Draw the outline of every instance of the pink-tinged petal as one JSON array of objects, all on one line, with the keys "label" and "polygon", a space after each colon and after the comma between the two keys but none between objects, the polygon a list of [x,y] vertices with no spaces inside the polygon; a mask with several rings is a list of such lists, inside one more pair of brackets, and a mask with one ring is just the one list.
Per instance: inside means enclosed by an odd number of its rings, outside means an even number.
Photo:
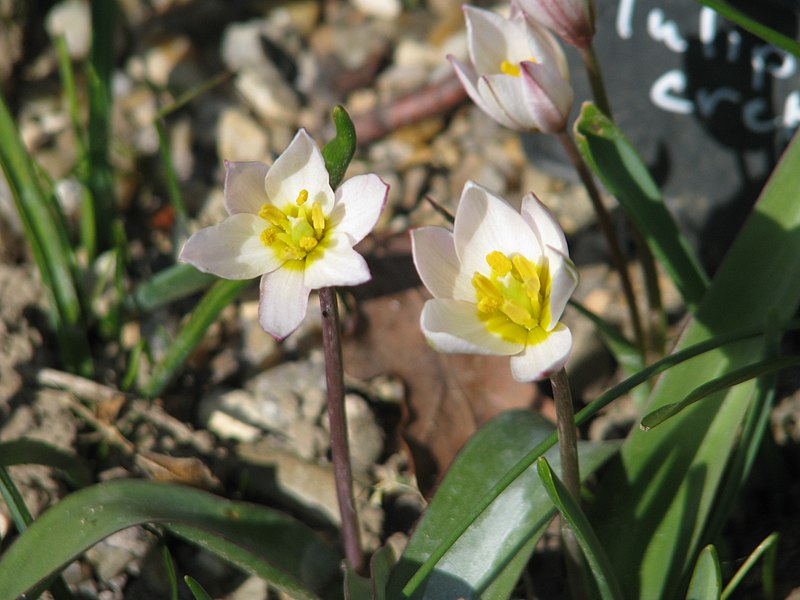
[{"label": "pink-tinged petal", "polygon": [[266,164],[259,162],[243,162],[225,161],[225,168],[224,195],[225,207],[230,215],[241,213],[257,214],[264,203],[268,201],[265,191],[265,178],[270,168]]},{"label": "pink-tinged petal", "polygon": [[507,19],[493,12],[487,10],[465,5],[463,8],[467,30],[468,52],[473,65],[480,75],[498,73],[504,60],[515,62],[530,59],[526,46],[525,23],[523,19]]},{"label": "pink-tinged petal", "polygon": [[[529,343],[524,350],[510,359],[511,370],[513,378],[520,382],[528,382],[544,379],[555,373],[565,365],[569,357],[572,346],[572,338],[570,330],[561,323],[553,331],[546,333],[539,329],[529,335]],[[538,331],[539,340],[532,340],[538,343],[531,343],[530,338],[537,335]]]},{"label": "pink-tinged petal", "polygon": [[[510,75],[502,74],[495,74],[481,76],[477,83],[478,91],[487,106],[495,113],[499,113],[505,116],[506,122],[511,122],[510,128],[520,131],[530,131],[536,129],[536,123],[531,120],[530,113],[525,106],[521,79]],[[499,122],[504,123],[489,113]]]},{"label": "pink-tinged petal", "polygon": [[[485,113],[490,117],[505,127],[516,130],[520,129],[519,124],[512,120],[498,103],[491,92],[487,87],[486,91],[487,97],[483,97],[478,89],[479,81],[478,77],[473,68],[460,62],[458,59],[451,55],[447,56],[455,72],[472,101]],[[486,89],[485,84],[480,85]]]},{"label": "pink-tinged petal", "polygon": [[250,279],[279,268],[284,262],[269,248],[262,243],[260,236],[265,227],[266,222],[258,216],[246,213],[240,213],[231,216],[215,226],[202,229],[191,236],[184,245],[179,256],[179,260],[189,263],[204,272],[208,272],[227,279]]},{"label": "pink-tinged petal", "polygon": [[574,95],[572,87],[561,75],[553,65],[536,64],[531,62],[526,62],[521,64],[522,89],[524,97],[524,105],[530,113],[531,119],[535,120],[537,124],[536,128],[545,133],[559,133],[565,130]]},{"label": "pink-tinged petal", "polygon": [[553,330],[561,317],[569,299],[578,285],[579,279],[578,272],[571,260],[556,249],[548,246],[546,252],[551,279],[550,296],[549,300],[551,321],[548,329]]},{"label": "pink-tinged petal", "polygon": [[413,261],[423,283],[435,298],[448,298],[474,302],[476,294],[471,282],[471,275],[461,272],[460,265],[455,249],[453,234],[449,231],[440,227],[424,227],[411,231]]},{"label": "pink-tinged petal", "polygon": [[456,251],[462,266],[462,270],[471,276],[476,271],[488,273],[486,256],[493,251],[499,251],[508,256],[519,254],[536,263],[543,254],[535,234],[518,212],[505,201],[474,182],[468,181],[464,188],[457,210],[454,226],[454,235]]},{"label": "pink-tinged petal", "polygon": [[310,289],[304,285],[304,270],[296,265],[284,268],[263,275],[260,283],[259,322],[264,330],[279,340],[285,338],[297,328],[305,317]]},{"label": "pink-tinged petal", "polygon": [[545,27],[536,20],[528,18],[526,22],[525,34],[530,51],[530,55],[536,63],[555,66],[564,79],[568,79],[569,72],[566,57],[562,48],[555,36]]},{"label": "pink-tinged petal", "polygon": [[555,217],[548,207],[544,204],[531,192],[523,197],[521,205],[521,215],[536,234],[543,248],[549,246],[567,256],[569,255],[567,243],[564,233]]},{"label": "pink-tinged petal", "polygon": [[322,250],[318,254],[312,255],[311,260],[307,259],[305,271],[305,285],[310,289],[316,289],[332,286],[349,286],[358,285],[371,279],[371,274],[363,257],[351,247],[346,237],[342,236],[337,236],[330,239]]},{"label": "pink-tinged petal", "polygon": [[522,345],[509,342],[489,332],[478,318],[477,306],[471,303],[446,299],[433,299],[425,303],[420,318],[421,329],[429,344],[437,351],[451,353],[462,353],[488,355],[511,355],[522,351]]},{"label": "pink-tinged petal", "polygon": [[553,31],[566,42],[580,48],[586,48],[591,43],[594,33],[594,18],[591,3],[586,0],[518,0],[521,7],[528,15]]},{"label": "pink-tinged petal", "polygon": [[306,190],[309,194],[308,203],[320,202],[325,215],[330,214],[334,201],[334,194],[330,187],[328,174],[320,151],[315,142],[304,129],[300,129],[284,152],[278,157],[265,177],[265,190],[270,201],[279,208],[295,203],[301,191]]},{"label": "pink-tinged petal", "polygon": [[338,234],[346,234],[350,239],[352,246],[362,240],[375,226],[386,202],[389,186],[375,174],[354,176],[346,181],[335,192],[335,204],[330,216],[330,227],[334,228]]}]

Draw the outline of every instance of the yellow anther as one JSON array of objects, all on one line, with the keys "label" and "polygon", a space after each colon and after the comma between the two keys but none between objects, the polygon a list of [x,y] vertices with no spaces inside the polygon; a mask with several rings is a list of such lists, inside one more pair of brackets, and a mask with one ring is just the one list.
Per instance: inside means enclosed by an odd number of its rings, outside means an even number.
[{"label": "yellow anther", "polygon": [[314,202],[312,206],[311,217],[312,225],[317,235],[321,235],[325,229],[325,217],[320,202]]},{"label": "yellow anther", "polygon": [[477,272],[473,275],[472,284],[476,291],[479,298],[485,297],[498,299],[502,298],[502,294],[495,283],[485,276]]},{"label": "yellow anther", "polygon": [[289,228],[290,224],[287,216],[282,211],[272,204],[265,203],[261,208],[258,214],[262,218],[266,220],[275,226],[285,230]]},{"label": "yellow anther", "polygon": [[503,60],[500,66],[500,69],[503,74],[510,75],[516,77],[520,77],[520,68],[519,64],[513,64],[507,60]]},{"label": "yellow anther", "polygon": [[308,199],[308,195],[309,197],[308,191],[305,189],[301,189],[296,200],[296,204],[301,207]]},{"label": "yellow anther", "polygon": [[495,298],[483,297],[478,301],[477,306],[479,312],[481,313],[488,314],[497,311],[500,307],[502,303],[499,298]]},{"label": "yellow anther", "polygon": [[524,327],[532,327],[536,325],[536,323],[532,317],[529,310],[516,301],[507,299],[503,303],[501,310],[513,322]]},{"label": "yellow anther", "polygon": [[493,251],[486,256],[486,261],[494,273],[499,277],[503,277],[511,271],[512,265],[512,261],[504,254],[498,251]]},{"label": "yellow anther", "polygon": [[276,231],[272,228],[268,228],[263,230],[260,236],[262,243],[266,246],[270,246],[276,241],[277,235]]},{"label": "yellow anther", "polygon": [[311,236],[303,236],[299,241],[299,245],[304,251],[308,252],[317,246],[318,242],[316,238]]}]

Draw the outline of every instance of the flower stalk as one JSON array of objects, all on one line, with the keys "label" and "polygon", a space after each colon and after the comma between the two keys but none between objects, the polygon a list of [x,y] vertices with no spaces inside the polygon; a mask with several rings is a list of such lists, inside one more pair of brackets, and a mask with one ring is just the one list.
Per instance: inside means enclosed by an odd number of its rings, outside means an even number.
[{"label": "flower stalk", "polygon": [[327,395],[327,406],[329,421],[331,450],[337,499],[342,523],[342,541],[347,561],[355,572],[362,573],[364,566],[364,559],[355,504],[344,398],[344,389],[338,305],[335,289],[331,287],[325,287],[318,291],[322,320],[323,348],[325,364]]},{"label": "flower stalk", "polygon": [[620,277],[623,294],[627,304],[637,346],[643,356],[646,348],[644,330],[640,313],[636,300],[628,268],[617,236],[615,232],[608,212],[603,203],[592,175],[571,138],[565,131],[557,136],[564,150],[582,182],[588,194],[598,219],[598,223],[607,241],[611,260]]},{"label": "flower stalk", "polygon": [[590,44],[584,48],[580,49],[580,53],[590,84],[595,102],[600,110],[613,120],[612,108],[607,93],[600,64],[597,57],[593,44]]}]

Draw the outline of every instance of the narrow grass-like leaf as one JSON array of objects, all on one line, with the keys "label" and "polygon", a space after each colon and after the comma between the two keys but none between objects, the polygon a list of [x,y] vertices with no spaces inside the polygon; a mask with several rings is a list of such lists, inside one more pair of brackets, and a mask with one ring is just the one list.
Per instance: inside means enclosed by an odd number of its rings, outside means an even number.
[{"label": "narrow grass-like leaf", "polygon": [[702,299],[708,284],[708,277],[663,201],[661,194],[643,162],[634,148],[617,126],[592,103],[586,101],[574,126],[576,142],[584,158],[612,195],[616,197],[629,217],[644,237],[649,247],[671,277],[685,302],[693,308]]},{"label": "narrow grass-like leaf", "polygon": [[540,457],[537,462],[537,469],[539,477],[548,495],[570,527],[587,561],[588,565],[598,589],[600,597],[604,600],[622,600],[622,594],[614,572],[606,555],[586,516],[567,490],[562,482],[553,472],[545,457]]},{"label": "narrow grass-like leaf", "polygon": [[165,567],[166,575],[170,585],[170,600],[178,600],[178,588],[177,575],[172,557],[166,545],[161,546],[163,563]]},{"label": "narrow grass-like leaf", "polygon": [[91,483],[91,472],[85,462],[78,456],[40,440],[21,438],[0,443],[0,467],[27,464],[36,464],[43,465],[58,469],[65,473],[76,487],[84,487]]},{"label": "narrow grass-like leaf", "polygon": [[372,589],[372,585],[370,578],[357,574],[348,564],[345,571],[344,586],[344,596],[345,600],[373,600]]},{"label": "narrow grass-like leaf", "polygon": [[137,287],[131,295],[127,308],[131,311],[148,313],[163,307],[177,300],[187,297],[208,287],[219,278],[211,274],[199,271],[193,266],[183,263],[178,263],[160,271]]},{"label": "narrow grass-like leaf", "polygon": [[0,466],[0,493],[8,508],[15,525],[18,531],[25,531],[33,521],[32,517],[23,498],[7,470],[4,466]]},{"label": "narrow grass-like leaf", "polygon": [[60,356],[67,369],[89,377],[93,370],[83,313],[73,275],[74,256],[71,247],[64,241],[69,237],[63,229],[63,223],[53,211],[54,201],[43,188],[37,175],[35,166],[22,143],[18,131],[4,99],[0,96],[0,163],[6,176],[27,239],[37,264],[49,301],[49,319],[58,339]]},{"label": "narrow grass-like leaf", "polygon": [[634,344],[623,335],[619,328],[588,309],[581,303],[571,298],[569,304],[583,316],[591,321],[597,329],[606,345],[625,373],[629,375],[641,371],[645,366],[642,355]]},{"label": "narrow grass-like leaf", "polygon": [[322,149],[322,153],[329,176],[330,187],[335,190],[340,184],[356,150],[356,133],[355,128],[346,110],[338,104],[332,111],[332,117],[336,131],[335,137],[328,142]]},{"label": "narrow grass-like leaf", "polygon": [[372,557],[370,563],[372,594],[372,600],[392,600],[387,597],[386,591],[392,571],[397,562],[397,558],[392,547],[387,544],[382,547],[375,552]]},{"label": "narrow grass-like leaf", "polygon": [[184,577],[184,581],[192,594],[195,600],[213,600],[212,598],[196,580],[188,575]]},{"label": "narrow grass-like leaf", "polygon": [[273,510],[249,504],[229,501],[192,488],[139,480],[117,480],[96,485],[68,496],[41,515],[7,550],[0,561],[0,600],[14,600],[53,573],[57,572],[91,546],[113,533],[132,526],[147,523],[171,525],[176,533],[269,580],[271,584],[293,597],[311,599],[338,577],[338,555],[303,524]]},{"label": "narrow grass-like leaf", "polygon": [[689,406],[711,395],[747,381],[794,366],[800,365],[800,356],[790,356],[773,359],[767,359],[730,371],[699,386],[693,390],[680,402],[667,404],[662,406],[643,417],[640,425],[642,429],[648,430],[659,425],[668,419],[678,414]]},{"label": "narrow grass-like leaf", "polygon": [[793,39],[780,33],[750,17],[746,13],[724,0],[696,0],[700,3],[711,8],[727,19],[747,30],[778,48],[782,49],[792,54],[797,57],[800,57],[800,43]]},{"label": "narrow grass-like leaf", "polygon": [[[409,572],[399,576],[394,576],[393,581],[410,576],[403,592],[407,597],[413,595],[434,569],[438,561],[444,556],[479,517],[491,506],[495,499],[520,477],[545,452],[556,444],[558,435],[554,432],[521,458],[486,492],[462,518],[450,524],[449,530],[437,533],[438,537],[431,537],[424,561],[413,571],[413,565],[403,567]],[[630,392],[653,377],[686,362],[723,347],[750,339],[763,334],[765,327],[757,325],[718,335],[688,346],[656,362],[608,390],[577,413],[575,419],[576,424],[581,426],[616,399]],[[795,319],[786,322],[780,329],[785,332],[800,329],[800,319]]]},{"label": "narrow grass-like leaf", "polygon": [[686,600],[719,600],[721,592],[721,572],[719,560],[716,549],[713,545],[707,545],[700,553],[687,591]]},{"label": "narrow grass-like leaf", "polygon": [[159,149],[169,200],[172,207],[177,217],[181,222],[185,223],[188,217],[187,211],[173,162],[167,134],[163,119],[157,118],[154,123],[158,135]]},{"label": "narrow grass-like leaf", "polygon": [[245,288],[253,282],[249,280],[219,280],[210,288],[200,301],[170,346],[164,359],[154,370],[149,380],[140,391],[144,398],[153,398],[160,394],[181,367],[188,356],[201,340],[206,331],[225,307],[238,297]]},{"label": "narrow grass-like leaf", "polygon": [[[683,595],[693,567],[692,559],[708,540],[708,524],[712,521],[732,459],[737,455],[741,441],[734,433],[741,431],[759,387],[754,381],[727,390],[723,401],[697,403],[649,433],[636,429],[629,436],[618,459],[605,468],[590,518],[616,569],[623,592],[629,597],[644,597],[655,600]],[[764,324],[773,308],[780,322],[796,314],[800,298],[800,147],[797,137],[785,152],[749,218],[720,267],[713,282],[678,344],[683,348],[742,327]],[[686,396],[705,382],[758,360],[762,355],[763,344],[754,340],[707,353],[689,364],[676,367],[660,378],[647,407],[652,411]]]},{"label": "narrow grass-like leaf", "polygon": [[[727,600],[758,560],[763,554],[765,562],[764,573],[765,578],[769,577],[768,573],[767,562],[772,560],[773,566],[771,574],[774,578],[774,558],[776,554],[779,537],[779,533],[776,532],[771,534],[761,542],[740,567],[722,591],[720,598],[723,600]],[[773,597],[773,584],[765,579],[764,586],[764,596],[769,599]]]},{"label": "narrow grass-like leaf", "polygon": [[[455,459],[423,516],[390,578],[386,598],[438,598],[481,597],[491,585],[494,597],[507,597],[511,592],[526,561],[518,558],[524,551],[526,559],[533,548],[530,540],[543,534],[555,511],[535,472],[524,468],[520,477],[497,494],[491,508],[473,517],[475,500],[493,492],[504,479],[504,473],[526,453],[538,452],[537,458],[544,452],[543,443],[555,437],[552,424],[536,414],[525,411],[509,411],[498,416],[475,433]],[[582,476],[588,476],[615,452],[616,444],[606,443],[598,445],[581,443],[579,450]],[[451,538],[454,528],[466,518],[473,518],[468,528],[434,563],[427,573],[420,569],[439,549],[440,541]],[[550,461],[559,462],[557,450],[552,449]],[[500,577],[508,588],[493,586]],[[513,562],[517,570],[512,573],[506,569]]]},{"label": "narrow grass-like leaf", "polygon": [[95,205],[96,236],[98,241],[97,250],[101,252],[114,246],[110,226],[117,217],[113,170],[110,162],[109,149],[111,118],[111,77],[113,72],[115,52],[117,1],[91,2],[92,41],[88,74],[89,88],[88,92],[89,120],[88,132],[89,166],[88,182]]}]

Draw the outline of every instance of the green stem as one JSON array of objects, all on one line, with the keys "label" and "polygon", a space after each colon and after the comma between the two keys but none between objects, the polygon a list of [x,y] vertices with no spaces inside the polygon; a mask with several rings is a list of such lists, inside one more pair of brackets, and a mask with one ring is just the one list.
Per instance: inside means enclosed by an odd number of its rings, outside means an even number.
[{"label": "green stem", "polygon": [[598,219],[598,223],[607,241],[611,260],[620,277],[622,289],[628,308],[637,346],[643,357],[645,352],[645,337],[641,317],[636,300],[627,264],[608,212],[603,203],[599,191],[589,170],[581,156],[571,137],[564,131],[557,136],[569,159],[579,176],[588,194]]},{"label": "green stem", "polygon": [[585,67],[592,91],[596,106],[613,121],[613,116],[611,107],[604,82],[600,64],[595,53],[594,46],[591,44],[585,48],[580,50],[581,57]]},{"label": "green stem", "polygon": [[351,467],[345,408],[345,401],[338,306],[335,289],[328,287],[318,290],[322,319],[323,347],[325,359],[328,411],[330,426],[330,439],[337,497],[342,521],[342,538],[346,559],[356,573],[362,573],[365,566],[353,493],[353,480]]},{"label": "green stem", "polygon": [[[562,368],[550,378],[555,406],[562,481],[566,489],[578,506],[580,505],[580,480],[577,441],[577,433],[571,389],[565,369]],[[561,534],[570,588],[573,598],[577,599],[585,596],[582,581],[582,553],[575,534],[565,519],[561,520]]]}]

